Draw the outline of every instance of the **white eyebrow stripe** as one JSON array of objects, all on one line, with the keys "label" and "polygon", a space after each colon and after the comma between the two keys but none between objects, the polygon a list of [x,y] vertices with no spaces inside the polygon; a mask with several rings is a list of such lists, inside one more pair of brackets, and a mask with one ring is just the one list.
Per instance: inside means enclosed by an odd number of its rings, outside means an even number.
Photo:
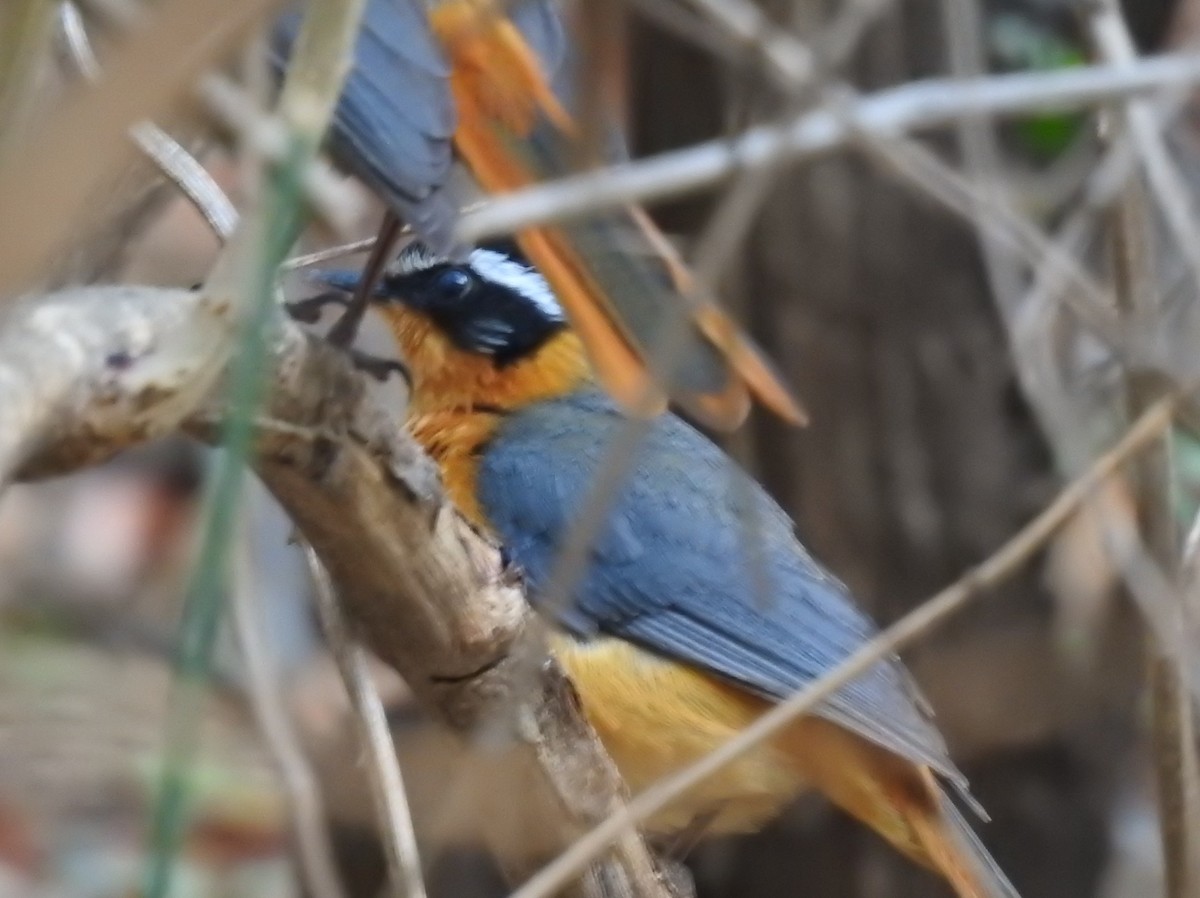
[{"label": "white eyebrow stripe", "polygon": [[500,252],[479,248],[469,254],[468,263],[473,270],[484,279],[507,287],[530,301],[542,312],[556,321],[565,321],[564,313],[549,284],[539,272],[514,261]]},{"label": "white eyebrow stripe", "polygon": [[411,274],[428,269],[436,265],[446,261],[432,253],[424,244],[418,241],[413,241],[402,249],[393,263],[393,272],[399,275]]}]

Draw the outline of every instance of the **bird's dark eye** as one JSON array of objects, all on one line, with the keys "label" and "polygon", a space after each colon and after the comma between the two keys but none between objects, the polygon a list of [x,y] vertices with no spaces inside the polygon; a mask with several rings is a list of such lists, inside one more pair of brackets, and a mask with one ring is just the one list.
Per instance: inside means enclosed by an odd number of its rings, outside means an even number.
[{"label": "bird's dark eye", "polygon": [[474,283],[473,277],[461,268],[450,267],[437,274],[432,283],[432,289],[440,299],[449,300],[461,299],[469,292]]}]

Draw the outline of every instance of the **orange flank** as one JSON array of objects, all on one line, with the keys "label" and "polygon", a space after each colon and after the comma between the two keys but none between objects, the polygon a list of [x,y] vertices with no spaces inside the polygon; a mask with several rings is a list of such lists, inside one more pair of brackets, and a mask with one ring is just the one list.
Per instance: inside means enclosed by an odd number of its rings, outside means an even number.
[{"label": "orange flank", "polygon": [[[806,787],[816,787],[838,806],[867,825],[916,862],[947,877],[962,898],[985,898],[989,893],[963,858],[940,808],[943,800],[932,773],[822,718],[805,715],[774,739],[758,745],[682,796],[647,822],[649,832],[677,832],[702,815],[712,814],[712,833],[755,831]],[[583,643],[561,636],[554,641],[554,650],[575,683],[586,714],[634,794],[703,757],[736,735],[769,708],[768,703],[694,669],[653,656],[627,643],[612,639],[596,639]]]},{"label": "orange flank", "polygon": [[[994,893],[984,886],[954,831],[955,823],[946,814],[949,804],[930,769],[903,758],[831,722],[817,717],[803,717],[773,740],[774,747],[785,753],[795,767],[835,804],[871,828],[909,858],[942,876],[953,885],[960,898],[987,898]],[[760,710],[768,710],[765,701]]]},{"label": "orange flank", "polygon": [[[617,639],[594,639],[583,643],[563,635],[552,640],[555,654],[571,677],[587,717],[634,795],[702,757],[749,725],[764,710],[761,703],[695,669],[657,657]],[[756,747],[668,805],[644,824],[649,832],[665,835],[685,829],[693,820],[712,813],[710,830],[715,833],[750,832],[771,819],[804,788],[806,779],[782,751],[769,743]]]},{"label": "orange flank", "polygon": [[[845,811],[866,824],[914,861],[947,877],[962,898],[985,898],[989,894],[977,881],[942,818],[940,791],[932,773],[820,717],[803,716],[778,736],[750,750],[649,819],[647,830],[665,834],[681,830],[700,816],[712,813],[712,833],[753,832],[807,787],[815,787]],[[628,643],[613,639],[596,639],[583,643],[564,636],[554,639],[555,652],[576,685],[585,712],[634,794],[706,755],[736,735],[770,707],[768,703],[697,670],[653,656]]]},{"label": "orange flank", "polygon": [[[653,415],[665,409],[666,399],[644,361],[660,340],[671,303],[682,303],[693,324],[672,393],[685,410],[710,426],[732,430],[747,417],[751,393],[789,423],[806,423],[804,412],[754,346],[719,308],[690,296],[691,282],[685,265],[643,211],[633,207],[596,214],[585,222],[527,229],[516,235],[522,250],[549,280],[588,352],[599,381],[624,407]],[[536,57],[512,23],[488,0],[445,0],[431,12],[431,22],[452,62],[451,84],[459,117],[454,143],[480,185],[490,193],[504,193],[569,172],[575,125],[552,91]]]}]

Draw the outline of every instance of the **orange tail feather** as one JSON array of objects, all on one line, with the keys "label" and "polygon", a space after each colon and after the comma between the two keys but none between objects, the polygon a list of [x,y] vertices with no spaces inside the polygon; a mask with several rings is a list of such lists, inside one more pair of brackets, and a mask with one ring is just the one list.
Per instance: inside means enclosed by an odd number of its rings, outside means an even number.
[{"label": "orange tail feather", "polygon": [[792,759],[803,777],[845,811],[866,824],[913,861],[943,876],[962,898],[1017,898],[1017,893],[937,783],[934,774],[826,720],[812,717],[799,720],[780,739],[781,747]]}]

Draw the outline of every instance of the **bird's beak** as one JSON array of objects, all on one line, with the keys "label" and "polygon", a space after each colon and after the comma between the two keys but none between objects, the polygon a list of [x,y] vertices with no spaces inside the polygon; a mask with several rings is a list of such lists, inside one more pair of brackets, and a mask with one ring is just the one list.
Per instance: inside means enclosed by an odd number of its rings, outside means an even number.
[{"label": "bird's beak", "polygon": [[[352,294],[357,288],[361,279],[361,273],[355,270],[339,269],[314,271],[309,275],[309,280],[333,289]],[[377,283],[373,292],[375,296],[382,296],[381,285]]]},{"label": "bird's beak", "polygon": [[[362,278],[362,272],[355,270],[333,269],[313,272],[310,276],[311,281],[341,292],[352,294],[356,291]],[[381,277],[376,282],[368,299],[376,302],[401,303],[405,302],[405,295],[390,288],[386,278]]]}]

